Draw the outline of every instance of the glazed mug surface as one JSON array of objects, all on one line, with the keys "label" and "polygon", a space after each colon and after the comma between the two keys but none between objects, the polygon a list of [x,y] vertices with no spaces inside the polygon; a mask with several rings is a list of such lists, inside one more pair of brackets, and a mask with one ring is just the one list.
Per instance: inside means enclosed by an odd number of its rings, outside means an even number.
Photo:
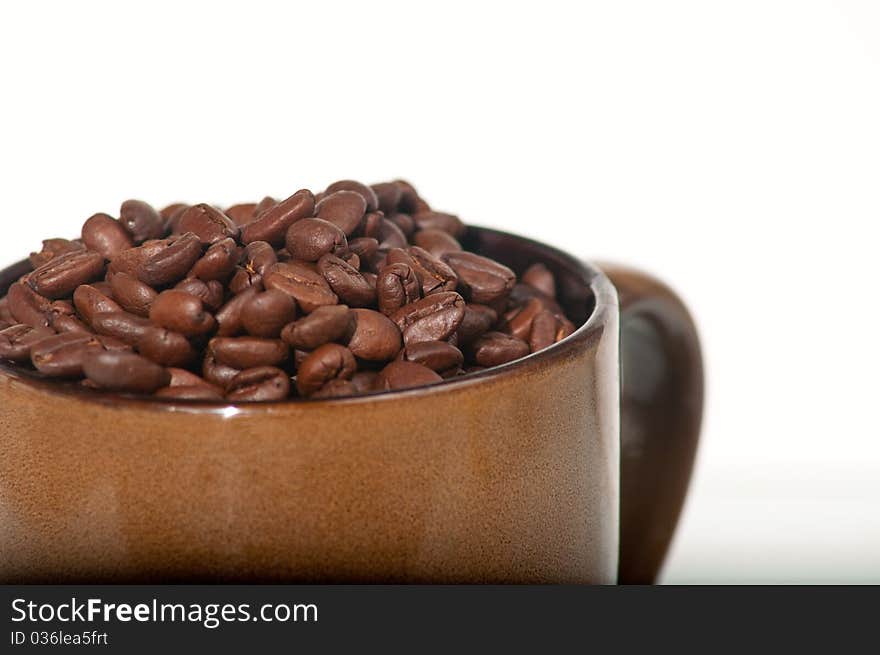
[{"label": "glazed mug surface", "polygon": [[[696,331],[686,309],[668,287],[641,273],[612,266],[593,267],[548,246],[497,231],[470,227],[464,246],[503,262],[520,274],[530,263],[543,262],[556,274],[559,300],[580,328],[558,344],[518,361],[459,379],[421,388],[364,397],[258,405],[147,400],[94,391],[52,381],[10,366],[0,366],[0,583],[127,582],[532,583],[650,583],[656,579],[674,531],[688,487],[702,412],[702,367]],[[0,293],[29,268],[24,261],[0,273]]]}]

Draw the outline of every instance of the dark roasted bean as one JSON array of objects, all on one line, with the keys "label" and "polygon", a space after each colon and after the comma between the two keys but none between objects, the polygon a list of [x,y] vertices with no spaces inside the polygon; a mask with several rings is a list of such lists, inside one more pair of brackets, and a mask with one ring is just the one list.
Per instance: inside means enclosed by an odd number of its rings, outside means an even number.
[{"label": "dark roasted bean", "polygon": [[32,363],[36,369],[45,375],[53,377],[75,378],[83,376],[83,359],[89,352],[100,351],[104,350],[102,343],[94,334],[78,332],[66,332],[40,340],[32,345],[30,355]]},{"label": "dark roasted bean", "polygon": [[201,384],[202,385],[184,386],[167,386],[159,389],[153,394],[159,398],[192,401],[219,401],[224,399],[224,395],[215,385]]},{"label": "dark roasted bean", "polygon": [[242,322],[245,329],[251,336],[267,338],[278,338],[284,327],[296,319],[296,304],[293,298],[276,288],[248,297],[242,309]]},{"label": "dark roasted bean", "polygon": [[448,233],[444,231],[436,229],[427,229],[416,232],[413,236],[413,241],[415,245],[425,250],[435,257],[440,258],[446,253],[463,251],[460,243],[452,236]]},{"label": "dark roasted bean", "polygon": [[458,348],[444,341],[426,341],[407,345],[401,353],[402,360],[413,362],[423,365],[440,374],[459,369],[464,361],[463,354]]},{"label": "dark roasted bean", "polygon": [[448,252],[441,258],[453,269],[458,276],[460,293],[470,302],[489,305],[493,303],[507,298],[516,282],[516,276],[512,270],[493,260],[470,252]]},{"label": "dark roasted bean", "polygon": [[376,300],[376,288],[370,285],[364,277],[353,267],[338,257],[331,254],[325,254],[318,262],[317,267],[334,292],[342,302],[353,307],[366,307],[374,304]]},{"label": "dark roasted bean", "polygon": [[85,245],[78,241],[73,241],[61,238],[47,239],[42,242],[43,246],[40,252],[31,253],[29,259],[34,269],[38,268],[55,258],[66,253],[85,249]]},{"label": "dark roasted bean", "polygon": [[348,245],[349,249],[352,253],[356,254],[362,259],[368,259],[374,255],[378,249],[378,242],[376,239],[365,237],[360,237],[355,239],[349,240]]},{"label": "dark roasted bean", "polygon": [[382,268],[377,277],[376,284],[376,290],[379,310],[384,314],[389,316],[405,305],[420,300],[420,284],[418,279],[410,266],[403,263],[393,263]]},{"label": "dark roasted bean", "polygon": [[251,272],[241,266],[237,266],[228,284],[228,289],[233,295],[237,295],[248,289],[252,289],[258,292],[264,290],[263,278],[261,274]]},{"label": "dark roasted bean", "polygon": [[226,397],[229,401],[240,402],[262,402],[283,400],[288,397],[290,390],[290,379],[283,370],[269,366],[249,369],[241,372],[230,381]]},{"label": "dark roasted bean", "polygon": [[372,238],[377,240],[377,247],[379,240],[379,234],[384,220],[384,214],[380,211],[376,212],[370,212],[365,215],[362,224],[362,238]]},{"label": "dark roasted bean", "polygon": [[73,295],[73,301],[76,309],[88,325],[92,325],[95,314],[109,312],[118,312],[124,309],[116,302],[90,285],[83,284],[76,289]]},{"label": "dark roasted bean", "polygon": [[209,350],[204,357],[202,370],[203,376],[207,381],[224,389],[227,389],[230,383],[241,371],[237,369],[217,363],[213,355]]},{"label": "dark roasted bean", "polygon": [[289,346],[280,339],[269,339],[254,337],[215,337],[209,343],[208,347],[217,363],[242,370],[262,366],[275,366],[285,361],[289,356]]},{"label": "dark roasted bean", "polygon": [[150,310],[150,321],[156,325],[182,334],[188,337],[203,335],[213,330],[216,326],[216,322],[213,316],[205,310],[203,303],[201,299],[186,292],[175,289],[170,289],[159,294],[152,304]]},{"label": "dark roasted bean", "polygon": [[505,314],[505,321],[506,331],[515,337],[524,341],[528,341],[532,330],[533,322],[537,315],[545,310],[545,304],[538,298],[532,298],[527,303],[512,310]]},{"label": "dark roasted bean", "polygon": [[100,335],[110,336],[119,339],[128,344],[135,346],[142,335],[153,326],[148,319],[123,311],[113,311],[93,314],[90,325]]},{"label": "dark roasted bean", "polygon": [[152,287],[134,277],[123,272],[119,272],[111,278],[111,286],[113,294],[113,298],[124,310],[140,316],[147,317],[151,306],[158,294]]},{"label": "dark roasted bean", "polygon": [[152,239],[161,239],[165,233],[165,221],[161,216],[151,205],[139,200],[127,200],[120,206],[120,216],[119,221],[132,237],[135,243],[139,244]]},{"label": "dark roasted bean", "polygon": [[375,382],[377,389],[388,391],[418,387],[442,381],[442,377],[429,368],[417,363],[406,361],[396,361],[390,363],[380,371]]},{"label": "dark roasted bean", "polygon": [[529,346],[526,342],[509,335],[498,332],[488,332],[477,340],[473,345],[474,359],[478,365],[489,367],[501,365],[525,356],[529,354]]},{"label": "dark roasted bean", "polygon": [[367,203],[363,194],[352,190],[340,190],[327,194],[316,206],[316,216],[320,219],[331,223],[342,231],[345,236],[349,236],[357,230],[367,210]]},{"label": "dark roasted bean", "polygon": [[359,392],[353,383],[349,380],[335,379],[328,382],[316,392],[311,395],[311,399],[325,399],[347,397],[355,395]]},{"label": "dark roasted bean", "polygon": [[259,212],[254,221],[244,226],[241,233],[241,241],[245,244],[249,244],[255,241],[265,241],[277,247],[283,244],[289,227],[299,220],[313,216],[315,208],[315,198],[310,191],[303,189],[281,202],[265,209]]},{"label": "dark roasted bean", "polygon": [[163,230],[166,235],[178,234],[179,221],[185,211],[190,206],[184,203],[173,203],[160,210],[160,216],[163,221]]},{"label": "dark roasted bean", "polygon": [[360,394],[369,393],[376,390],[376,383],[378,376],[377,372],[369,370],[357,371],[352,377],[350,382],[354,389],[355,393]]},{"label": "dark roasted bean", "polygon": [[377,198],[379,210],[387,214],[397,211],[399,205],[403,190],[400,185],[393,182],[374,184],[371,187]]},{"label": "dark roasted bean", "polygon": [[347,380],[353,375],[357,367],[354,356],[349,349],[338,344],[329,343],[321,346],[304,359],[297,369],[297,390],[301,396],[308,397],[318,391],[327,383],[333,380]]},{"label": "dark roasted bean", "polygon": [[407,239],[410,239],[413,235],[415,231],[415,222],[409,214],[398,212],[396,212],[387,216],[385,219],[397,226]]},{"label": "dark roasted bean", "polygon": [[401,263],[409,266],[419,279],[423,295],[427,296],[434,293],[455,291],[459,280],[454,270],[448,265],[421,248],[413,246],[407,250],[395,248],[388,251],[387,264]]},{"label": "dark roasted bean", "polygon": [[379,248],[387,250],[393,248],[405,248],[408,242],[406,236],[396,224],[383,217],[379,222],[378,230],[375,237],[379,243]]},{"label": "dark roasted bean", "polygon": [[423,341],[445,341],[457,330],[463,319],[465,308],[464,299],[458,294],[454,292],[443,292],[431,295],[413,303],[406,305],[393,314],[391,318],[399,328],[407,345]]},{"label": "dark roasted bean", "polygon": [[[286,248],[293,258],[303,261],[316,262],[325,254],[343,252],[347,249],[347,241],[344,231],[334,224],[319,218],[305,218],[291,225],[286,236]],[[359,199],[358,194],[351,194]]]},{"label": "dark roasted bean", "polygon": [[48,327],[48,313],[50,306],[50,301],[32,290],[29,286],[21,282],[16,282],[11,285],[7,293],[8,305],[9,312],[16,321],[34,327]]},{"label": "dark roasted bean", "polygon": [[89,218],[82,227],[82,241],[86,248],[99,253],[106,259],[111,259],[122,251],[132,247],[133,243],[131,235],[120,222],[106,214],[98,213]]},{"label": "dark roasted bean", "polygon": [[[264,196],[256,206],[254,210],[254,217],[255,219],[260,216],[261,213],[279,204],[277,200],[270,196]],[[304,191],[301,191],[297,193],[304,193]]]},{"label": "dark roasted bean", "polygon": [[543,263],[538,262],[530,266],[523,274],[521,278],[522,282],[539,291],[550,298],[555,298],[556,292],[554,275],[550,271]]},{"label": "dark roasted bean", "polygon": [[151,325],[142,332],[136,339],[134,345],[138,352],[152,361],[165,366],[181,367],[190,365],[197,358],[197,352],[184,335],[161,327]]},{"label": "dark roasted bean", "polygon": [[202,377],[192,372],[182,368],[168,367],[168,371],[170,376],[169,386],[195,386],[202,385],[213,386]]},{"label": "dark roasted bean", "polygon": [[174,240],[168,239],[147,241],[138,247],[125,250],[121,252],[111,260],[107,268],[107,278],[111,279],[113,275],[119,272],[124,272],[138,278],[138,271],[143,264],[155,255],[166,249]]},{"label": "dark roasted bean", "polygon": [[532,319],[528,340],[531,352],[537,352],[548,347],[557,341],[557,336],[559,329],[559,322],[555,315],[548,310],[543,309]]},{"label": "dark roasted bean", "polygon": [[255,212],[257,205],[254,203],[247,203],[243,204],[239,204],[228,207],[223,213],[239,226],[243,226],[253,221],[255,217]]},{"label": "dark roasted bean", "polygon": [[312,350],[328,342],[348,340],[353,332],[355,316],[346,305],[332,305],[315,309],[312,313],[285,327],[281,335],[283,340],[295,348],[305,350]]},{"label": "dark roasted bean", "polygon": [[378,199],[373,189],[366,185],[353,180],[342,180],[334,183],[327,187],[324,193],[325,198],[339,191],[352,191],[359,194],[364,199],[366,207],[366,211],[376,211],[379,207]]},{"label": "dark roasted bean", "polygon": [[79,285],[88,283],[101,277],[105,269],[105,260],[101,254],[87,250],[68,252],[56,258],[32,272],[27,278],[29,286],[37,293],[47,298],[54,299],[59,299],[70,295]]},{"label": "dark roasted bean", "polygon": [[207,282],[215,280],[220,281],[228,279],[232,274],[241,256],[241,251],[234,239],[228,238],[219,241],[210,246],[205,253],[194,265],[187,277],[197,278]]},{"label": "dark roasted bean", "polygon": [[349,349],[360,359],[368,361],[385,361],[393,359],[402,348],[401,333],[396,324],[382,313],[368,309],[353,309],[355,325],[354,330],[348,345]]},{"label": "dark roasted bean", "polygon": [[242,265],[250,272],[262,275],[266,273],[268,269],[278,261],[275,251],[269,242],[262,241],[255,241],[247,245],[244,250]]},{"label": "dark roasted bean", "polygon": [[312,268],[305,264],[296,262],[285,262],[270,266],[264,277],[264,284],[266,289],[279,289],[294,298],[304,313],[308,313],[321,306],[336,304],[338,299],[322,275]]},{"label": "dark roasted bean", "polygon": [[182,233],[191,232],[198,237],[202,244],[210,245],[227,238],[236,238],[239,233],[239,228],[235,223],[219,210],[205,203],[201,203],[188,208],[181,216],[178,228]]},{"label": "dark roasted bean", "polygon": [[451,214],[439,212],[428,211],[424,212],[416,213],[413,217],[418,229],[436,229],[444,231],[448,233],[457,239],[461,239],[465,232],[465,226],[458,217]]},{"label": "dark roasted bean", "polygon": [[398,210],[408,214],[413,214],[431,211],[430,206],[421,198],[413,185],[406,181],[398,179],[393,182],[401,189],[401,196],[398,205]]},{"label": "dark roasted bean", "polygon": [[141,263],[136,270],[136,277],[143,282],[153,287],[158,287],[168,285],[183,279],[202,254],[202,245],[198,236],[190,231],[178,237],[167,246]]},{"label": "dark roasted bean", "polygon": [[217,334],[220,336],[234,336],[240,333],[244,330],[244,326],[242,318],[242,310],[244,306],[251,297],[257,293],[257,289],[251,288],[245,290],[232,298],[217,311],[216,318],[218,326]]},{"label": "dark roasted bean", "polygon": [[494,326],[498,318],[497,312],[488,306],[470,303],[466,305],[464,315],[461,323],[456,333],[458,339],[459,345],[464,346],[468,345],[487,332]]},{"label": "dark roasted bean", "polygon": [[206,282],[196,278],[187,278],[176,284],[174,288],[185,292],[200,298],[207,309],[211,311],[218,311],[223,305],[225,292],[223,285],[219,281],[213,280]]},{"label": "dark roasted bean", "polygon": [[171,376],[165,368],[137,354],[118,351],[101,351],[89,355],[84,359],[82,367],[89,380],[108,390],[148,394],[168,385]]},{"label": "dark roasted bean", "polygon": [[26,362],[30,360],[30,350],[35,344],[47,338],[55,336],[54,332],[50,329],[45,327],[34,327],[23,324],[17,324],[0,330],[0,358],[17,362]]},{"label": "dark roasted bean", "polygon": [[66,301],[54,301],[50,306],[47,316],[49,325],[56,333],[71,332],[79,332],[92,333],[91,328],[84,323],[76,314],[76,310],[70,302]]}]

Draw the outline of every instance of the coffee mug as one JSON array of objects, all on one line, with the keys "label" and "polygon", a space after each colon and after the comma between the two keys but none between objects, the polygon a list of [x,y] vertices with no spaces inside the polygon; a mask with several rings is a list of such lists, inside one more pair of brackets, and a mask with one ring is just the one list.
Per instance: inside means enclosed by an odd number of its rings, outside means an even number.
[{"label": "coffee mug", "polygon": [[[506,365],[431,386],[363,397],[259,405],[146,400],[50,381],[11,365],[0,368],[0,583],[292,582],[317,583],[652,583],[659,573],[685,498],[697,444],[702,407],[702,362],[695,327],[680,300],[663,284],[638,272],[613,266],[593,267],[546,245],[490,229],[470,228],[463,246],[505,263],[519,273],[533,262],[542,262],[556,275],[559,300],[580,328],[555,346]],[[29,268],[23,261],[0,273],[0,293]]]}]

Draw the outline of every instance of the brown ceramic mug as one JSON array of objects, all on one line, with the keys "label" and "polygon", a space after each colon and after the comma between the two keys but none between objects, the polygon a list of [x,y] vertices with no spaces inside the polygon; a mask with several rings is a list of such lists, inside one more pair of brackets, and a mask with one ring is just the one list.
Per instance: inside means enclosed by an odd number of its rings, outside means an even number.
[{"label": "brown ceramic mug", "polygon": [[[522,360],[455,381],[369,397],[257,405],[199,404],[128,398],[44,380],[15,368],[0,366],[0,583],[73,582],[644,583],[654,581],[669,545],[686,493],[698,437],[702,405],[702,366],[696,332],[685,308],[670,290],[652,278],[630,270],[586,265],[555,249],[495,230],[471,228],[464,245],[509,265],[520,274],[531,262],[544,262],[558,277],[558,297],[580,329],[562,342]],[[28,269],[24,261],[0,273],[0,293]]]}]

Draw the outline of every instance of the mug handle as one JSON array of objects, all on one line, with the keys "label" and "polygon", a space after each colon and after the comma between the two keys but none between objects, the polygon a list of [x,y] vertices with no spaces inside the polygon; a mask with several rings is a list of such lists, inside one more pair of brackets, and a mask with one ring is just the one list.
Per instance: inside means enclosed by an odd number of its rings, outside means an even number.
[{"label": "mug handle", "polygon": [[700,433],[704,395],[704,376],[700,342],[694,322],[680,298],[665,284],[643,272],[615,264],[600,263],[599,267],[610,279],[618,291],[620,310],[621,395],[621,518],[619,584],[651,584],[656,581],[673,537],[687,493]]}]

